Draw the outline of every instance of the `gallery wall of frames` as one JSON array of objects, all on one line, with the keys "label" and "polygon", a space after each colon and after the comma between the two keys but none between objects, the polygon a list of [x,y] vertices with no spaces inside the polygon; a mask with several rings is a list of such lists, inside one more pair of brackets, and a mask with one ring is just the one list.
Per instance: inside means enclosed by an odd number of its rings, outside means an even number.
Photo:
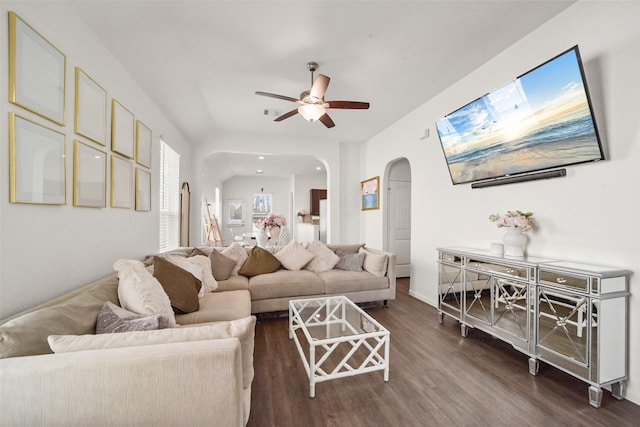
[{"label": "gallery wall of frames", "polygon": [[[77,207],[133,209],[143,212],[151,211],[152,130],[119,100],[113,97],[79,65],[69,70],[65,54],[13,11],[9,13],[9,101],[32,114],[26,115],[19,112],[9,112],[10,203],[20,203],[64,205],[70,202]],[[74,131],[72,135],[66,134],[66,104],[69,99],[73,99]],[[74,87],[68,91],[66,85],[68,71],[74,72]],[[72,187],[72,196],[68,195],[68,187]]]}]

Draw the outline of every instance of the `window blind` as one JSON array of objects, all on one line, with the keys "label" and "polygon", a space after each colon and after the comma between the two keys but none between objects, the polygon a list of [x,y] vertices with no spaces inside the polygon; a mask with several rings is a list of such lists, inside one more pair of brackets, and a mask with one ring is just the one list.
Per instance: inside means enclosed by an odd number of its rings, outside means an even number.
[{"label": "window blind", "polygon": [[179,211],[180,207],[179,192],[179,174],[180,156],[170,147],[165,143],[161,141],[160,148],[160,173],[159,216],[160,224],[159,237],[160,235],[159,248],[159,252],[165,252],[179,247]]}]

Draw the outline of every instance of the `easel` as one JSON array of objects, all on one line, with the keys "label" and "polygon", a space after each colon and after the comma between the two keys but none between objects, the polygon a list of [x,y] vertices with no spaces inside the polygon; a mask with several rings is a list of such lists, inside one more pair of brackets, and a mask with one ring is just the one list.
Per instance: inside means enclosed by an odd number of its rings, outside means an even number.
[{"label": "easel", "polygon": [[210,246],[210,242],[214,246],[218,246],[218,243],[221,243],[224,247],[224,241],[217,219],[211,214],[208,201],[205,199],[206,212],[207,216],[204,220],[204,224],[206,235],[206,246]]}]

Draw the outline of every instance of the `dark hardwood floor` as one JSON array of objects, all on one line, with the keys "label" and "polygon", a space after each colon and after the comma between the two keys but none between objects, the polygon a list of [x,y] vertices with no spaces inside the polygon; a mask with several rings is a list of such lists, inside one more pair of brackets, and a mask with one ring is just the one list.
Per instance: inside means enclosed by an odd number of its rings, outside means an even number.
[{"label": "dark hardwood floor", "polygon": [[288,320],[286,316],[267,315],[257,324],[254,356],[255,376],[252,388],[252,405],[248,426],[363,426],[640,426],[640,407],[627,400],[617,401],[605,390],[601,409],[589,406],[587,384],[559,370],[541,363],[540,375],[533,377],[528,372],[527,357],[510,346],[478,330],[470,329],[467,338],[461,338],[459,324],[448,318],[440,325],[436,309],[408,295],[409,279],[398,279],[397,300],[389,302],[388,310],[377,305],[365,309],[391,332],[389,383],[384,383],[381,371],[316,384],[316,398],[310,398],[308,380],[293,341],[288,339]]}]

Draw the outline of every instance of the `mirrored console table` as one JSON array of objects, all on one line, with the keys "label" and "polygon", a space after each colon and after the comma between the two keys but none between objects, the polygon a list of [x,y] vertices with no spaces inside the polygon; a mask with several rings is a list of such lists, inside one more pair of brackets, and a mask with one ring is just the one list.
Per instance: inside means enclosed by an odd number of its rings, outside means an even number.
[{"label": "mirrored console table", "polygon": [[613,397],[624,399],[628,368],[628,322],[627,307],[629,271],[599,266],[534,257],[515,258],[492,255],[489,251],[460,248],[438,248],[439,279],[439,319],[441,324],[447,316],[460,322],[462,336],[466,336],[469,328],[477,328],[510,344],[516,349],[529,355],[529,372],[536,376],[541,360],[589,383],[589,403],[596,408],[601,405],[603,387],[610,387]]}]

